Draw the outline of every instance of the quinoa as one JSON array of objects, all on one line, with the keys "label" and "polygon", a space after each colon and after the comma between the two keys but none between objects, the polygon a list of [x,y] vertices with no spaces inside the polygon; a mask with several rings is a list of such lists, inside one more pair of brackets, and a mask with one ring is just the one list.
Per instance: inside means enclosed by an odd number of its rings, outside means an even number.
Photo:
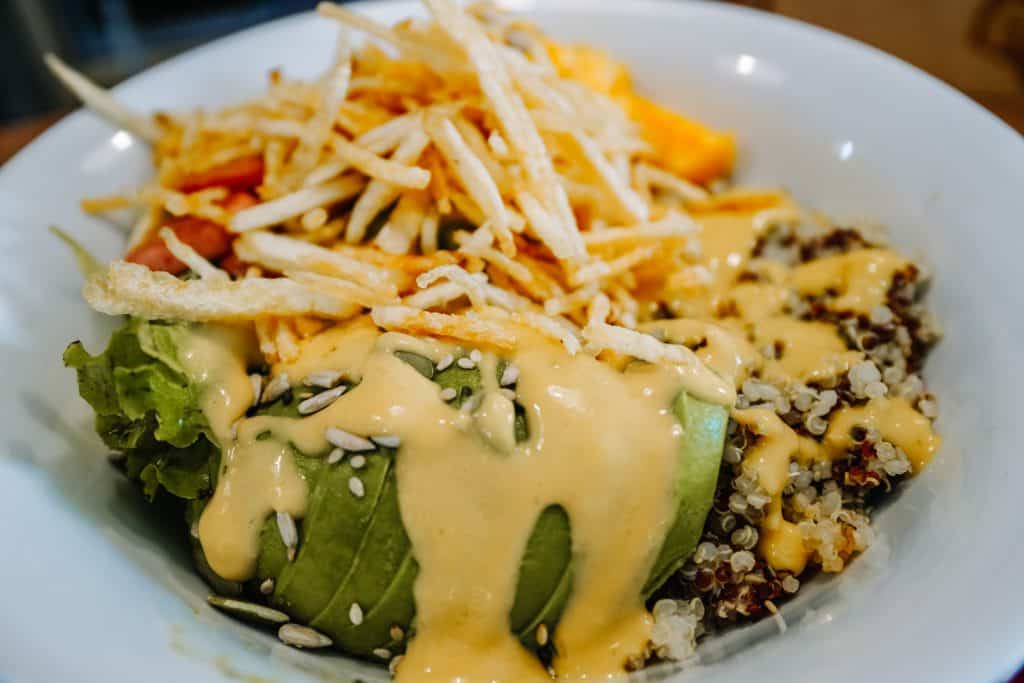
[{"label": "quinoa", "polygon": [[[771,568],[759,551],[760,529],[770,497],[742,470],[743,457],[759,437],[734,421],[730,421],[714,502],[693,556],[649,601],[656,624],[646,656],[650,660],[691,661],[701,638],[747,623],[777,616],[777,607],[798,594],[804,582],[821,572],[837,573],[875,541],[870,516],[884,497],[893,495],[912,472],[908,454],[873,429],[855,427],[851,432],[853,447],[832,462],[789,463],[789,480],[782,495],[783,518],[796,525],[811,556],[808,567],[800,576]],[[923,303],[929,279],[924,267],[912,264],[894,275],[885,305],[875,307],[868,315],[831,311],[825,297],[801,297],[792,292],[785,313],[797,319],[834,324],[849,349],[863,352],[864,358],[829,386],[800,384],[776,385],[754,375],[741,385],[736,408],[758,407],[772,410],[799,435],[820,441],[836,411],[884,396],[904,398],[930,421],[938,415],[936,398],[926,390],[922,372],[926,356],[940,337],[936,322]],[[754,257],[794,266],[825,257],[883,245],[873,233],[853,228],[816,229],[805,225],[778,225],[759,239]],[[783,350],[770,347],[758,350],[767,360],[779,356]],[[739,281],[757,282],[757,272],[745,272]]]}]

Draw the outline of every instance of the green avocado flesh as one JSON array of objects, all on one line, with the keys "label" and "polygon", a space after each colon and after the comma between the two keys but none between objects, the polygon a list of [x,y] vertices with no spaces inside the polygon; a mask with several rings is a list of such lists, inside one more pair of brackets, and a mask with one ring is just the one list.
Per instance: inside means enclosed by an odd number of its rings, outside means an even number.
[{"label": "green avocado flesh", "polygon": [[[290,562],[273,515],[264,524],[255,578],[245,583],[226,581],[212,572],[193,533],[189,537],[197,570],[218,594],[266,602],[329,636],[341,651],[369,658],[375,648],[386,648],[397,655],[416,628],[413,586],[419,570],[399,510],[394,449],[378,448],[357,472],[347,459],[328,465],[323,453],[293,453],[297,466],[309,485],[308,512],[298,523],[299,541],[296,555]],[[130,320],[115,332],[105,353],[91,357],[77,341],[64,354],[65,364],[77,371],[80,394],[96,411],[96,429],[109,447],[124,452],[123,469],[150,500],[162,495],[183,501],[186,523],[193,528],[216,484],[221,452],[199,407],[197,389],[188,383],[176,353],[189,325]],[[684,431],[675,490],[678,511],[642,592],[645,600],[678,570],[695,548],[711,505],[723,448],[728,415],[725,409],[680,393],[672,409]],[[540,512],[520,564],[515,603],[509,615],[509,629],[529,648],[547,658],[534,637],[540,623],[553,632],[573,591],[572,523],[563,507],[553,505]],[[457,408],[482,389],[479,370],[452,365],[439,373],[429,360],[402,351],[398,356],[425,377],[457,393],[451,404]],[[297,418],[297,398],[288,391],[281,398],[258,412]],[[517,405],[515,426],[517,442],[527,440],[530,429],[523,410]],[[364,482],[365,495],[358,499],[348,491],[348,480],[356,475]],[[353,604],[359,604],[364,619],[355,626],[349,614]],[[265,596],[259,589],[273,579],[273,590]]]}]

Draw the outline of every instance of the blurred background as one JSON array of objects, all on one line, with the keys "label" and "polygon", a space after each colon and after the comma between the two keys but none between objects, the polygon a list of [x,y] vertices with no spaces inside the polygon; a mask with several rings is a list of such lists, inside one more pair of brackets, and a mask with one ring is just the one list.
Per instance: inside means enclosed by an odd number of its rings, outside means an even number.
[{"label": "blurred background", "polygon": [[[99,82],[109,85],[186,49],[234,31],[290,13],[307,10],[315,6],[315,0],[0,0],[0,70],[3,86],[0,90],[0,163],[71,108],[74,104],[46,72],[38,55],[52,50]],[[804,20],[865,41],[912,63],[955,86],[1024,132],[1024,0],[733,0],[740,4]]]}]

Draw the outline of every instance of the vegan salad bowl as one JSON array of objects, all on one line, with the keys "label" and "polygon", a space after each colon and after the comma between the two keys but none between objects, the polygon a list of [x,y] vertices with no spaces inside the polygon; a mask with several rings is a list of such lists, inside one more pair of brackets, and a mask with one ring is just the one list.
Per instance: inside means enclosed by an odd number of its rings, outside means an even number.
[{"label": "vegan salad bowl", "polygon": [[958,94],[893,59],[829,34],[756,13],[697,3],[557,3],[511,8],[430,1],[319,8],[200,48],[106,93],[52,54],[46,64],[93,112],[74,114],[0,171],[0,207],[6,251],[7,436],[0,483],[10,508],[3,525],[13,550],[0,575],[9,586],[1,672],[19,680],[264,680],[533,681],[619,678],[851,680],[1001,680],[1023,657],[1014,493],[1024,467],[1014,455],[1022,288],[1014,284],[1024,160],[1020,138]]}]

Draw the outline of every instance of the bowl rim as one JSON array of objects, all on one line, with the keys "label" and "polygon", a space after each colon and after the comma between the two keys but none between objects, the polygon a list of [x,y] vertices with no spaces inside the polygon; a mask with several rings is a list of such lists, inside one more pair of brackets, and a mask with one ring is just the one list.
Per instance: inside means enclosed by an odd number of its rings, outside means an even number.
[{"label": "bowl rim", "polygon": [[[867,59],[869,69],[887,69],[901,78],[918,81],[943,99],[943,105],[958,107],[962,115],[972,117],[972,125],[985,127],[1024,162],[1024,137],[1001,119],[962,91],[904,60],[861,41],[809,23],[755,8],[694,0],[630,0],[628,12],[684,17],[693,12],[711,15],[742,17],[756,22],[763,22],[791,35],[800,34],[828,42],[848,54]],[[265,32],[272,33],[293,22],[306,21],[313,12],[305,11],[266,21],[191,48],[180,54],[153,65],[117,84],[112,91],[132,100],[132,91],[146,82],[165,77],[165,73],[189,59],[202,59],[205,53]],[[574,12],[579,14],[620,13],[627,11],[618,0],[507,0],[512,10],[538,14]],[[68,128],[91,114],[79,106],[54,123],[0,166],[0,187],[19,172],[20,165],[53,138],[66,134],[75,134]],[[990,658],[987,676],[994,681],[1006,680],[1015,674],[1024,662],[1024,641],[1014,648],[1007,649],[999,661]],[[373,15],[400,13],[420,6],[415,0],[359,0],[348,7]]]}]

